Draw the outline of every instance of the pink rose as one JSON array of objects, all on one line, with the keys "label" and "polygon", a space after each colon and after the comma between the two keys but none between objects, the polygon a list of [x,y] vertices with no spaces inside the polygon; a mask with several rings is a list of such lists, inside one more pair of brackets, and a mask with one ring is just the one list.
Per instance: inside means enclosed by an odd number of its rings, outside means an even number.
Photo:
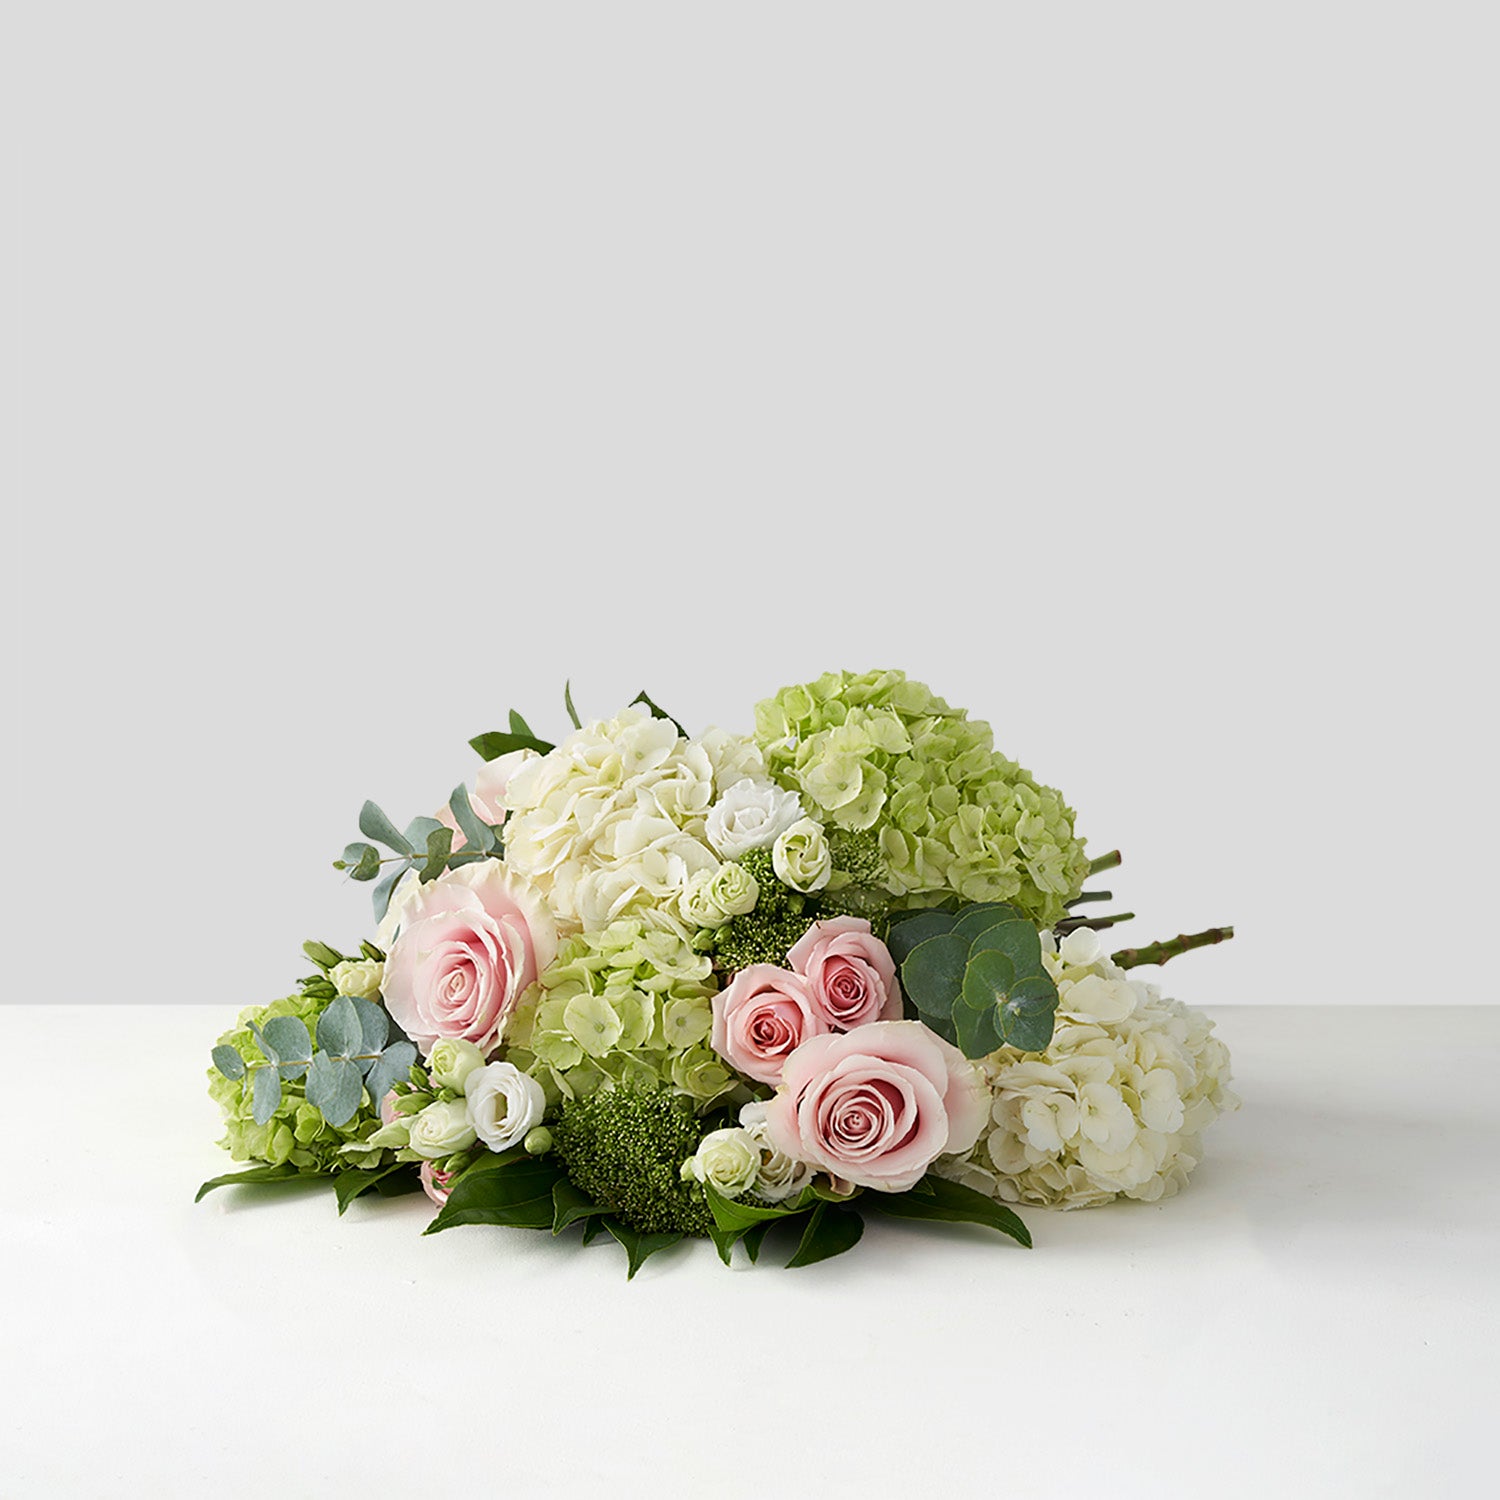
[{"label": "pink rose", "polygon": [[870,922],[850,915],[813,923],[787,954],[790,968],[807,979],[817,1010],[831,1030],[848,1030],[876,1020],[899,1020],[903,1012],[895,965],[885,944],[873,936]]},{"label": "pink rose", "polygon": [[711,1042],[714,1051],[744,1075],[772,1085],[780,1081],[785,1061],[806,1039],[819,1036],[829,1029],[815,1007],[810,989],[802,977],[772,965],[762,964],[745,968],[712,1000],[713,1022]]},{"label": "pink rose", "polygon": [[453,1182],[458,1174],[445,1172],[437,1168],[433,1162],[424,1160],[421,1164],[419,1175],[422,1187],[427,1196],[440,1207],[444,1206],[448,1199]]},{"label": "pink rose", "polygon": [[767,1108],[766,1125],[771,1143],[785,1155],[813,1165],[846,1182],[887,1192],[901,1192],[913,1186],[939,1154],[964,1152],[975,1144],[990,1104],[981,1073],[959,1051],[918,1021],[879,1021],[843,1033],[817,1036],[803,1044],[786,1062],[781,1087]]},{"label": "pink rose", "polygon": [[439,1038],[465,1039],[488,1052],[521,996],[556,955],[557,937],[554,919],[533,886],[491,858],[453,869],[414,890],[402,909],[400,930],[389,950],[381,991],[390,1014],[426,1055]]},{"label": "pink rose", "polygon": [[[506,815],[504,799],[509,780],[526,760],[536,758],[536,751],[520,750],[511,752],[485,764],[476,775],[474,788],[468,792],[469,805],[480,821],[492,826],[502,825]],[[432,815],[440,822],[454,831],[452,850],[460,850],[466,845],[466,837],[458,828],[450,806],[446,803]]]}]

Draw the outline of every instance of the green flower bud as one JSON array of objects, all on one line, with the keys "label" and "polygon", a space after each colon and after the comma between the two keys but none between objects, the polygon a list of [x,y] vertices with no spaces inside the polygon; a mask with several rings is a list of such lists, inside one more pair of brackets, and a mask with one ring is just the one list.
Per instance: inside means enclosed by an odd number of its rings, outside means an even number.
[{"label": "green flower bud", "polygon": [[551,1151],[553,1144],[552,1132],[545,1126],[537,1126],[527,1133],[523,1143],[524,1149],[528,1154],[541,1155]]},{"label": "green flower bud", "polygon": [[474,1043],[460,1039],[440,1039],[433,1045],[428,1062],[429,1075],[440,1086],[462,1094],[467,1077],[484,1064],[484,1055]]}]

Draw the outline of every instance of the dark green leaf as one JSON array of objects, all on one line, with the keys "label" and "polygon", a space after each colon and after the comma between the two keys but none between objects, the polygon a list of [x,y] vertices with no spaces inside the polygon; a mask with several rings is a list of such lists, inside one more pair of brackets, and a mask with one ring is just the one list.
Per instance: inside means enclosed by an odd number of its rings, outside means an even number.
[{"label": "dark green leaf", "polygon": [[850,1208],[841,1208],[830,1202],[820,1202],[810,1216],[797,1249],[787,1263],[789,1269],[810,1265],[848,1251],[860,1240],[865,1226],[860,1213]]},{"label": "dark green leaf", "polygon": [[710,1186],[705,1186],[705,1197],[717,1227],[736,1237],[758,1224],[785,1219],[807,1211],[811,1204],[811,1195],[805,1192],[787,1204],[774,1206],[754,1204],[739,1200],[726,1199]]},{"label": "dark green leaf", "polygon": [[259,1165],[242,1171],[225,1174],[206,1181],[199,1187],[194,1202],[201,1201],[209,1192],[224,1186],[237,1185],[253,1186],[280,1183],[296,1180],[312,1180],[325,1177],[329,1174],[305,1171],[288,1162],[276,1165]]},{"label": "dark green leaf", "polygon": [[424,882],[434,880],[445,871],[450,854],[454,832],[445,826],[440,826],[429,833],[426,842],[426,859],[419,873],[419,878]]},{"label": "dark green leaf", "polygon": [[594,1203],[565,1176],[559,1176],[554,1184],[552,1191],[554,1213],[552,1226],[554,1235],[559,1234],[577,1220],[608,1214],[608,1209]]},{"label": "dark green leaf", "polygon": [[372,801],[367,800],[362,807],[359,819],[359,828],[362,833],[400,854],[409,855],[413,853],[412,845],[407,841],[379,806]]},{"label": "dark green leaf", "polygon": [[314,1057],[308,1075],[306,1090],[307,1101],[319,1109],[327,1123],[337,1128],[347,1123],[358,1110],[364,1090],[364,1080],[357,1065],[344,1059],[332,1056],[326,1052],[318,1052]]},{"label": "dark green leaf", "polygon": [[583,1225],[582,1244],[586,1246],[603,1236],[607,1238],[604,1216],[587,1218]]},{"label": "dark green leaf", "polygon": [[946,1019],[951,1016],[954,1003],[962,989],[969,948],[968,940],[955,933],[941,933],[917,943],[901,966],[901,979],[904,992],[924,1018],[931,1017]]},{"label": "dark green leaf", "polygon": [[494,836],[490,829],[475,813],[466,787],[461,783],[450,796],[449,807],[469,849],[478,854],[485,854],[493,844]]},{"label": "dark green leaf", "polygon": [[999,1011],[993,1002],[986,999],[976,1006],[969,1003],[967,996],[961,995],[955,1004],[952,1017],[953,1039],[965,1056],[972,1058],[984,1058],[1004,1044],[999,1028]]},{"label": "dark green leaf", "polygon": [[894,1217],[920,1220],[974,1223],[994,1229],[1029,1248],[1032,1242],[1025,1224],[1011,1209],[980,1192],[940,1177],[928,1175],[906,1194],[869,1193],[861,1200],[866,1207]]},{"label": "dark green leaf", "polygon": [[565,708],[574,729],[580,729],[582,725],[571,694],[571,686],[570,679],[565,682]]},{"label": "dark green leaf", "polygon": [[601,1221],[610,1234],[626,1249],[628,1261],[627,1279],[631,1279],[649,1257],[678,1243],[683,1237],[681,1233],[651,1234],[638,1231],[610,1216]]},{"label": "dark green leaf", "polygon": [[652,716],[672,723],[680,735],[687,739],[687,732],[680,722],[654,702],[643,689],[631,702],[631,706],[638,704],[646,706]]},{"label": "dark green leaf", "polygon": [[[399,1172],[413,1177],[418,1173],[414,1163],[396,1163],[373,1169],[363,1170],[346,1170],[337,1174],[334,1185],[339,1215],[343,1214],[352,1201],[366,1192],[377,1187],[382,1180]],[[420,1188],[420,1180],[415,1184]]]},{"label": "dark green leaf", "polygon": [[953,914],[938,910],[926,910],[907,915],[901,915],[893,920],[887,946],[898,969],[917,945],[929,938],[952,930],[955,919]]},{"label": "dark green leaf", "polygon": [[525,719],[518,711],[511,709],[508,716],[510,729],[513,734],[535,739],[534,733]]},{"label": "dark green leaf", "polygon": [[323,1011],[317,1022],[317,1040],[319,1048],[337,1058],[347,1058],[361,1051],[362,1029],[361,1017],[352,998],[348,996],[339,996]]},{"label": "dark green leaf", "polygon": [[418,1164],[409,1162],[396,1164],[406,1170],[394,1172],[389,1175],[381,1175],[374,1185],[377,1195],[388,1198],[423,1191]]},{"label": "dark green leaf", "polygon": [[312,1052],[311,1040],[306,1026],[300,1018],[295,1016],[277,1016],[265,1022],[260,1037],[262,1049],[270,1060],[276,1062],[308,1062]]},{"label": "dark green leaf", "polygon": [[468,743],[484,760],[491,761],[516,750],[529,749],[541,754],[547,754],[555,746],[533,736],[502,732],[489,732],[472,738]]},{"label": "dark green leaf", "polygon": [[281,1081],[276,1066],[263,1066],[256,1069],[253,1081],[252,1117],[259,1126],[267,1124],[280,1105],[282,1094]]},{"label": "dark green leaf", "polygon": [[247,1070],[243,1059],[234,1047],[224,1044],[216,1046],[212,1049],[212,1057],[215,1066],[222,1075],[232,1080],[242,1078]]},{"label": "dark green leaf", "polygon": [[563,1173],[548,1157],[530,1157],[521,1152],[508,1152],[501,1155],[483,1157],[454,1182],[448,1200],[425,1231],[430,1234],[465,1224],[494,1224],[541,1229],[551,1228],[554,1216],[553,1185]]},{"label": "dark green leaf", "polygon": [[741,1241],[745,1248],[752,1264],[757,1262],[762,1244],[772,1225],[768,1220],[745,1231]]}]

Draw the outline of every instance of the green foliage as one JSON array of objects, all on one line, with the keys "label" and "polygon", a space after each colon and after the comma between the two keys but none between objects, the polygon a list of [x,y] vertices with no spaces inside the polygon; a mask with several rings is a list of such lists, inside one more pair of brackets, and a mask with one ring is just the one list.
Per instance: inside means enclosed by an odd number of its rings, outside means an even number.
[{"label": "green foliage", "polygon": [[1039,935],[1031,921],[1013,907],[999,903],[975,903],[952,912],[929,910],[895,921],[890,934],[890,950],[900,966],[903,991],[923,1021],[975,1059],[1008,1045],[1024,1051],[1044,1051],[1051,1038],[1058,998],[1056,988],[1043,963]]},{"label": "green foliage", "polygon": [[475,736],[469,740],[470,746],[487,762],[517,750],[530,749],[542,755],[556,747],[549,742],[542,740],[528,732],[511,732],[492,731]]},{"label": "green foliage", "polygon": [[862,1201],[867,1208],[895,1217],[918,1220],[971,1223],[991,1228],[1028,1248],[1032,1245],[1030,1234],[1022,1220],[1009,1208],[988,1196],[953,1181],[929,1173],[911,1189],[903,1194],[865,1194]]},{"label": "green foliage", "polygon": [[790,1267],[808,1265],[846,1251],[858,1242],[863,1232],[863,1219],[851,1200],[837,1195],[817,1182],[786,1203],[775,1205],[760,1204],[743,1199],[729,1200],[710,1187],[703,1189],[713,1219],[708,1231],[724,1264],[729,1265],[734,1244],[743,1242],[752,1261],[756,1261],[767,1231],[786,1226],[799,1233],[796,1247],[786,1264]]},{"label": "green foliage", "polygon": [[538,1229],[551,1228],[554,1220],[553,1189],[562,1174],[560,1165],[548,1158],[530,1156],[518,1148],[504,1153],[481,1155],[451,1186],[448,1199],[426,1230],[429,1234],[464,1225],[485,1224]]},{"label": "green foliage", "polygon": [[565,1103],[552,1127],[556,1153],[574,1187],[590,1202],[600,1206],[626,1227],[647,1235],[708,1235],[712,1217],[701,1195],[681,1178],[681,1164],[695,1153],[704,1128],[688,1103],[663,1087],[651,1089],[618,1087]]},{"label": "green foliage", "polygon": [[340,1216],[344,1213],[351,1202],[373,1189],[379,1196],[388,1197],[421,1190],[420,1172],[417,1163],[396,1162],[370,1170],[349,1170],[339,1173],[334,1179],[334,1190]]},{"label": "green foliage", "polygon": [[222,1187],[235,1185],[262,1186],[295,1181],[307,1181],[325,1179],[330,1175],[326,1172],[305,1170],[289,1162],[273,1165],[261,1165],[239,1172],[223,1174],[207,1181],[200,1186],[194,1199],[195,1203],[200,1201],[210,1192]]},{"label": "green foliage", "polygon": [[645,706],[653,717],[667,721],[673,724],[681,736],[688,738],[688,732],[681,723],[652,700],[643,689],[631,702],[630,706],[641,705]]}]

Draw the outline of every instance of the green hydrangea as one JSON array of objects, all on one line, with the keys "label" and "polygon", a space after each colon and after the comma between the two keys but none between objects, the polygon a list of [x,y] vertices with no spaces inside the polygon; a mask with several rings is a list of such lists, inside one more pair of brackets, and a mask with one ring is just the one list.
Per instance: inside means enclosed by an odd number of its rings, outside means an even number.
[{"label": "green hydrangea", "polygon": [[357,1113],[342,1127],[329,1126],[318,1109],[305,1100],[305,1079],[283,1079],[281,1104],[266,1125],[257,1124],[252,1115],[253,1067],[267,1061],[249,1028],[252,1021],[260,1025],[277,1016],[297,1016],[315,1036],[317,1020],[332,998],[300,994],[242,1010],[235,1027],[218,1038],[218,1044],[235,1048],[248,1067],[243,1078],[231,1081],[215,1068],[208,1070],[209,1092],[225,1114],[226,1134],[220,1143],[236,1161],[257,1161],[277,1165],[287,1162],[308,1171],[321,1171],[381,1165],[391,1154],[377,1147],[364,1152],[342,1153],[344,1145],[364,1141],[379,1128],[380,1121],[366,1094]]},{"label": "green hydrangea", "polygon": [[508,1059],[543,1083],[551,1102],[586,1097],[606,1086],[665,1087],[703,1108],[737,1088],[738,1080],[707,1046],[712,1024],[711,996],[715,993],[711,961],[670,929],[652,927],[639,918],[624,918],[599,931],[565,939],[554,960],[522,1002],[507,1033]]},{"label": "green hydrangea", "polygon": [[1083,841],[1074,835],[1073,813],[1058,793],[994,750],[990,725],[967,716],[897,670],[864,674],[830,673],[810,683],[785,688],[756,707],[756,736],[771,775],[784,787],[800,792],[809,811],[832,828],[877,831],[887,868],[886,889],[902,904],[920,904],[920,898],[953,892],[967,901],[996,900],[1015,904],[1045,925],[1059,920],[1088,873]]},{"label": "green hydrangea", "polygon": [[643,1233],[708,1234],[711,1215],[700,1192],[681,1179],[681,1164],[694,1155],[704,1130],[689,1102],[666,1087],[610,1087],[564,1104],[552,1129],[554,1149],[574,1185],[629,1226]]}]

